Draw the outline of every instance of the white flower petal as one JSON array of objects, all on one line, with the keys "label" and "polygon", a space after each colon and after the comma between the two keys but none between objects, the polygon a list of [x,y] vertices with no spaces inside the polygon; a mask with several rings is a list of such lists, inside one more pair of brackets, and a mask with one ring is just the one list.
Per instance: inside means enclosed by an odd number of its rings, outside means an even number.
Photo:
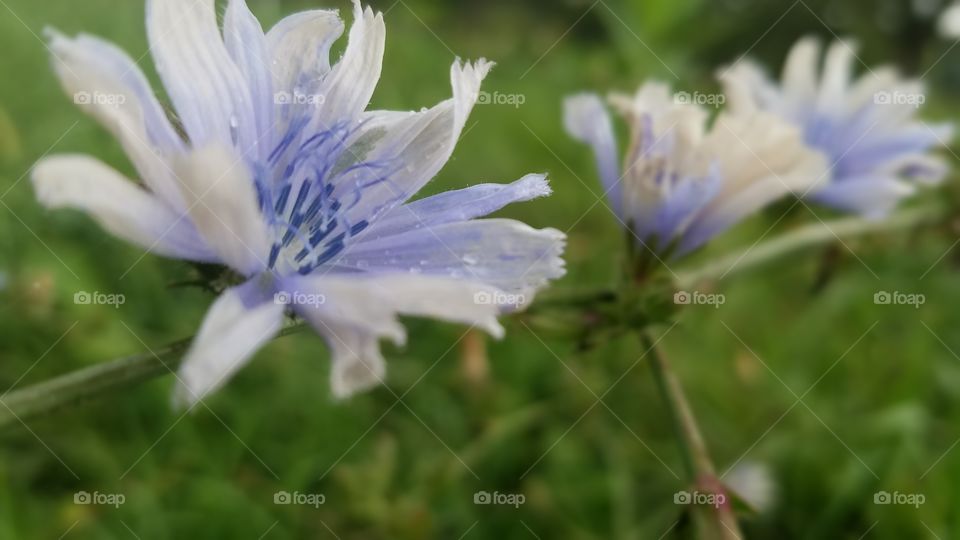
[{"label": "white flower petal", "polygon": [[381,73],[385,42],[385,26],[382,13],[374,13],[371,8],[362,9],[359,0],[354,0],[354,22],[350,30],[347,47],[342,58],[332,69],[324,84],[324,102],[322,108],[320,129],[328,129],[336,122],[357,117],[363,112],[372,97]]},{"label": "white flower petal", "polygon": [[720,70],[717,76],[723,87],[726,103],[726,110],[734,114],[750,114],[758,108],[758,102],[769,106],[771,102],[775,103],[779,97],[779,91],[773,86],[760,66],[747,59],[741,59],[734,65]]},{"label": "white flower petal", "polygon": [[246,80],[228,52],[217,24],[213,0],[147,0],[147,27],[150,46],[160,76],[194,147],[204,146],[214,142],[233,145],[239,136],[239,130],[253,130],[255,126],[252,99]]},{"label": "white flower petal", "polygon": [[206,245],[190,221],[107,165],[91,157],[79,155],[61,155],[43,159],[34,166],[32,180],[39,202],[49,208],[73,208],[90,214],[104,229],[118,237],[145,248],[159,255],[202,262],[217,262],[217,257]]},{"label": "white flower petal", "polygon": [[129,56],[111,44],[90,36],[81,36],[71,39],[50,30],[51,41],[50,48],[54,55],[54,68],[65,90],[83,110],[98,120],[120,143],[147,186],[175,209],[185,208],[172,172],[165,157],[184,148],[184,144],[175,131],[141,71]]},{"label": "white flower petal", "polygon": [[353,223],[363,219],[372,220],[409,199],[433,178],[449,159],[467,119],[479,96],[480,83],[494,64],[481,60],[474,64],[455,62],[450,70],[454,97],[430,109],[419,113],[372,113],[367,115],[363,131],[351,143],[351,151],[358,159],[371,163],[398,164],[387,180],[367,189],[361,185],[369,180],[369,174],[359,170],[355,175],[346,174],[339,182],[334,192],[334,197],[345,200],[358,198],[359,202],[344,213],[347,221]]},{"label": "white flower petal", "polygon": [[623,218],[621,203],[620,169],[618,152],[611,119],[601,99],[594,94],[582,94],[567,98],[564,103],[564,123],[566,131],[575,139],[590,146],[593,150],[603,188],[615,212]]},{"label": "white flower petal", "polygon": [[854,44],[841,40],[837,40],[828,48],[825,59],[818,97],[820,107],[825,110],[842,110],[845,100],[845,96],[851,83],[853,63],[856,57]]},{"label": "white flower petal", "polygon": [[719,195],[701,210],[695,220],[690,224],[680,248],[682,253],[699,247],[702,243],[773,202],[791,193],[804,194],[827,182],[827,163],[824,155],[806,146],[799,131],[785,121],[769,113],[757,112],[744,116],[722,114],[705,140],[705,150],[717,159],[724,181]]},{"label": "white flower petal", "polygon": [[256,148],[256,155],[264,159],[269,155],[269,135],[273,128],[274,92],[271,72],[272,58],[267,49],[267,42],[260,24],[248,7],[245,0],[230,0],[224,18],[224,40],[228,52],[240,71],[250,91],[254,125],[242,130],[237,126],[237,135],[242,153],[246,153],[248,149]]},{"label": "white flower petal", "polygon": [[331,392],[336,399],[345,399],[355,394],[368,390],[385,383],[386,375],[386,363],[380,351],[378,336],[349,325],[339,324],[333,319],[320,324],[318,319],[318,331],[325,339],[330,347],[332,364],[330,378]]},{"label": "white flower petal", "polygon": [[504,291],[526,295],[543,286],[550,280],[562,277],[566,271],[561,256],[565,245],[566,235],[554,229],[536,230],[519,221],[504,219],[486,219],[451,223],[368,241],[362,236],[339,257],[339,263],[350,267],[381,271],[400,270],[472,280],[490,284]]},{"label": "white flower petal", "polygon": [[185,156],[177,165],[178,178],[182,181],[182,193],[189,206],[188,210],[190,217],[201,234],[224,262],[239,272],[249,275],[267,268],[266,260],[271,242],[266,224],[259,208],[254,182],[246,165],[236,154],[218,144],[197,150]]},{"label": "white flower petal", "polygon": [[329,55],[331,46],[340,36],[344,29],[344,25],[337,12],[330,10],[310,10],[288,16],[271,28],[266,37],[270,57],[273,63],[273,79],[275,88],[279,91],[293,92],[298,86],[307,87],[322,81],[330,71]]},{"label": "white flower petal", "polygon": [[[842,182],[831,185],[829,192],[829,201],[831,205],[837,208],[860,214],[866,218],[877,219],[887,216],[897,205],[904,198],[914,194],[917,190],[914,184],[900,180],[893,175],[874,174],[847,178]],[[821,194],[814,194],[811,199],[818,200]]]},{"label": "white flower petal", "polygon": [[545,175],[531,174],[510,184],[479,184],[464,189],[445,192],[396,207],[377,220],[364,238],[378,238],[398,234],[422,227],[433,227],[441,224],[466,221],[487,215],[515,202],[527,201],[540,197],[550,195],[551,191]]},{"label": "white flower petal", "polygon": [[363,275],[317,275],[289,277],[283,280],[282,287],[298,313],[312,324],[316,330],[327,338],[334,360],[332,381],[333,391],[337,397],[344,397],[383,381],[385,366],[377,343],[380,338],[388,338],[401,345],[405,340],[405,333],[396,316],[401,315],[428,317],[477,326],[498,338],[503,336],[503,329],[496,320],[501,308],[490,300],[503,295],[498,289],[481,283],[443,277],[405,274],[367,274]]},{"label": "white flower petal", "polygon": [[801,39],[792,47],[785,62],[783,70],[783,89],[787,98],[795,102],[806,103],[812,103],[816,95],[818,84],[818,70],[820,50],[820,45],[817,39],[813,37],[806,37]]},{"label": "white flower petal", "polygon": [[212,305],[180,368],[174,396],[175,405],[191,407],[207,395],[223,386],[231,376],[244,366],[254,353],[280,331],[283,321],[285,306],[273,301],[272,289],[264,290],[259,279],[254,279],[240,286],[226,290]]}]

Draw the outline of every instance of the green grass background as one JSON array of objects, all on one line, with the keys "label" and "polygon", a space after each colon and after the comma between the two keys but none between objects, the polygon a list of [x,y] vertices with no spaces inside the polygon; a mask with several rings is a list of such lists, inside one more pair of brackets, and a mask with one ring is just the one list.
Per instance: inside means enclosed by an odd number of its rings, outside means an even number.
[{"label": "green grass background", "polygon": [[[349,539],[494,538],[688,538],[691,528],[672,495],[685,487],[670,426],[635,339],[614,339],[584,353],[562,338],[508,320],[508,339],[488,344],[489,376],[485,384],[465,373],[464,327],[409,319],[410,344],[401,350],[385,344],[390,386],[338,403],[328,395],[328,354],[320,338],[308,332],[274,342],[197,413],[184,417],[169,408],[170,376],[16,426],[0,435],[0,538],[338,538]],[[662,342],[686,386],[721,472],[735,465],[767,468],[776,491],[771,506],[743,520],[749,538],[954,538],[960,535],[960,423],[960,325],[957,228],[947,227],[850,241],[834,250],[829,278],[822,281],[823,253],[807,253],[715,284],[728,300],[723,307],[686,309]],[[525,96],[523,106],[477,106],[453,159],[426,190],[431,193],[485,181],[510,181],[530,172],[550,172],[555,196],[506,209],[504,215],[569,232],[568,276],[554,286],[566,291],[612,284],[621,260],[622,230],[603,203],[589,153],[564,135],[559,110],[562,96],[580,90],[633,90],[644,78],[660,78],[687,90],[713,91],[713,69],[746,51],[777,70],[792,41],[807,34],[858,38],[866,63],[894,62],[928,82],[928,118],[955,118],[960,53],[932,33],[932,19],[912,13],[909,2],[623,1],[376,1],[372,5],[386,12],[389,45],[374,108],[417,109],[449,96],[448,69],[455,56],[497,60],[484,90]],[[154,78],[143,27],[143,4],[136,1],[1,0],[0,11],[0,302],[0,392],[192,335],[213,298],[201,292],[168,285],[191,275],[187,265],[154,257],[110,237],[81,213],[44,211],[35,203],[27,176],[30,166],[45,152],[88,152],[130,172],[119,146],[60,92],[41,39],[44,26],[105,36],[128,50]],[[729,233],[696,258],[703,260],[758,240],[788,206],[780,205]],[[266,26],[295,11],[319,6],[303,0],[249,0]],[[80,290],[124,293],[128,302],[118,308],[74,305],[72,296]],[[928,301],[920,308],[873,305],[877,290],[923,293]],[[780,222],[767,238],[832,213],[799,207]],[[120,508],[73,504],[76,491],[125,494]],[[325,494],[323,506],[275,505],[272,496],[279,491]],[[876,491],[924,494],[921,507],[874,505]],[[525,495],[521,507],[474,505],[479,490]],[[920,198],[956,202],[953,179]],[[349,2],[339,0],[323,5],[349,13]]]}]

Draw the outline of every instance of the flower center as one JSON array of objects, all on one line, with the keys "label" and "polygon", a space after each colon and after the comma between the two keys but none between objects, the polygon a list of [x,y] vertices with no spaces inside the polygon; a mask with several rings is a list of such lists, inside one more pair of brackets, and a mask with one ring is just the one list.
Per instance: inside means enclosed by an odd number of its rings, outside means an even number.
[{"label": "flower center", "polygon": [[324,265],[336,265],[335,257],[343,251],[350,240],[369,227],[368,219],[351,218],[349,211],[360,204],[363,194],[369,188],[388,181],[394,171],[389,161],[369,161],[356,153],[356,137],[363,126],[361,121],[342,122],[325,129],[308,133],[309,115],[294,120],[267,160],[257,171],[257,187],[261,210],[274,232],[274,241],[271,247],[268,266],[281,273],[296,272],[307,274]]}]

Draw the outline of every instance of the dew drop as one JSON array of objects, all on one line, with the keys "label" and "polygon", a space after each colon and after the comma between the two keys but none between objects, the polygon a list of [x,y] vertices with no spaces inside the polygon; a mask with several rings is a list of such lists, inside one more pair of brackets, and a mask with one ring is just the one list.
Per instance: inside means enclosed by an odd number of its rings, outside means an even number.
[{"label": "dew drop", "polygon": [[238,144],[239,138],[239,123],[238,118],[234,115],[232,115],[229,120],[230,133],[231,139],[234,145]]}]

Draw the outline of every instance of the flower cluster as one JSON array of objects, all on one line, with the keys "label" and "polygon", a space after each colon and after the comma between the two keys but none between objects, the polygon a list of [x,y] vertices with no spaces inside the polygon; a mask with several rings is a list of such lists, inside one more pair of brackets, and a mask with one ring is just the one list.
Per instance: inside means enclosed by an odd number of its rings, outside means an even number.
[{"label": "flower cluster", "polygon": [[[545,175],[532,173],[510,184],[482,184],[415,200],[415,196],[448,162],[493,63],[454,61],[450,72],[452,98],[418,112],[366,110],[381,74],[385,40],[384,17],[354,0],[353,22],[342,58],[331,64],[329,52],[346,28],[337,11],[315,10],[288,16],[266,32],[242,0],[229,0],[221,27],[212,0],[148,0],[146,23],[152,54],[174,114],[169,114],[132,58],[112,44],[87,35],[69,37],[49,30],[54,69],[67,93],[119,141],[140,179],[135,182],[99,160],[80,154],[41,158],[31,176],[38,200],[47,207],[83,210],[111,233],[161,256],[224,267],[235,280],[212,305],[182,365],[174,398],[189,406],[220,387],[281,329],[288,314],[302,318],[326,339],[332,354],[332,393],[341,398],[383,382],[386,370],[379,339],[406,340],[399,315],[434,317],[478,327],[499,338],[504,333],[497,316],[525,307],[542,287],[564,275],[564,233],[507,219],[480,219],[512,203],[550,195]],[[593,94],[578,94],[565,101],[565,128],[574,138],[592,147],[611,209],[643,246],[660,259],[683,256],[769,204],[791,194],[868,216],[884,215],[919,184],[940,181],[948,166],[929,151],[949,138],[951,126],[929,126],[913,118],[924,97],[920,85],[881,68],[851,82],[852,48],[842,41],[829,48],[822,74],[818,74],[819,47],[813,40],[801,40],[789,55],[781,85],[769,81],[758,67],[744,60],[720,74],[725,96],[675,93],[664,83],[647,82],[633,95],[612,94],[608,104]],[[623,152],[616,141],[611,108],[626,120],[631,140]],[[715,116],[704,105],[727,105]]]},{"label": "flower cluster", "polygon": [[882,217],[915,190],[915,183],[937,183],[948,172],[946,162],[929,152],[951,138],[951,125],[928,125],[913,118],[925,98],[919,82],[902,80],[889,68],[876,69],[851,83],[853,48],[842,40],[830,46],[821,77],[817,73],[819,50],[816,40],[803,39],[791,50],[780,87],[767,80],[758,66],[743,60],[718,75],[725,88],[725,108],[712,122],[706,108],[684,92],[673,94],[663,83],[651,82],[642,86],[635,96],[610,95],[609,102],[626,119],[632,136],[621,165],[611,117],[600,98],[590,93],[571,97],[565,103],[566,128],[574,138],[593,147],[601,179],[613,210],[647,248],[657,254],[684,255],[767,204],[789,194],[869,217]]}]

